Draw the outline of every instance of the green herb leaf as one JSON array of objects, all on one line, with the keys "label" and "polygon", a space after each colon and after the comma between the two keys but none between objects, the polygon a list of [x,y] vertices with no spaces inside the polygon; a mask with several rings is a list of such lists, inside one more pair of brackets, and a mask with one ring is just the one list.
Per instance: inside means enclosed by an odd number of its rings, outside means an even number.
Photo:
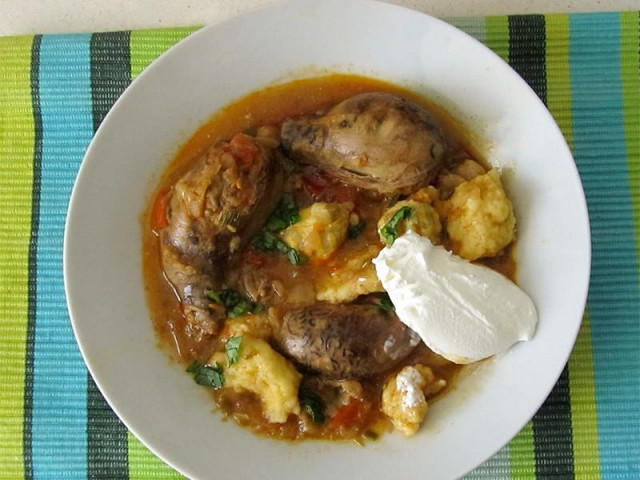
[{"label": "green herb leaf", "polygon": [[383,311],[387,312],[391,312],[395,311],[395,307],[387,294],[386,294],[382,297],[381,297],[377,304],[377,307]]},{"label": "green herb leaf", "polygon": [[302,406],[309,414],[313,422],[321,426],[326,420],[325,410],[326,408],[324,401],[320,396],[308,389],[302,388],[299,393],[299,398]]},{"label": "green herb leaf", "polygon": [[264,309],[261,305],[253,303],[243,295],[232,289],[225,289],[218,293],[217,293],[209,289],[206,293],[208,298],[217,303],[225,306],[226,314],[228,318],[234,318],[243,314],[250,313],[258,313]]},{"label": "green herb leaf", "polygon": [[217,389],[222,388],[225,382],[224,379],[222,366],[216,363],[214,366],[206,365],[196,361],[195,361],[187,368],[187,372],[193,374],[194,380],[197,384]]},{"label": "green herb leaf", "polygon": [[282,197],[279,204],[267,222],[266,229],[272,232],[278,232],[298,222],[300,218],[299,214],[299,210],[292,195],[286,192]]},{"label": "green herb leaf", "polygon": [[212,290],[205,291],[208,298],[216,303],[221,304],[223,304],[223,302],[219,294]]},{"label": "green herb leaf", "polygon": [[243,338],[242,336],[235,336],[237,337],[232,337],[227,340],[225,347],[227,357],[229,365],[233,365],[233,364],[237,363],[239,356],[239,349],[242,342]]},{"label": "green herb leaf", "polygon": [[272,233],[267,231],[265,231],[253,238],[252,244],[259,250],[271,252],[277,252],[285,254],[293,265],[299,265],[306,262],[306,257],[296,250],[290,247]]},{"label": "green herb leaf", "polygon": [[246,313],[253,313],[255,305],[251,302],[245,298],[241,298],[234,305],[227,307],[227,318],[235,318],[242,315]]},{"label": "green herb leaf", "polygon": [[349,225],[348,230],[348,236],[350,239],[354,239],[358,237],[364,230],[366,226],[365,222],[360,222],[354,225]]},{"label": "green herb leaf", "polygon": [[274,252],[278,251],[278,245],[277,247],[278,238],[270,232],[263,232],[255,236],[251,243],[258,249],[263,251]]},{"label": "green herb leaf", "polygon": [[412,208],[407,206],[403,206],[394,214],[387,224],[382,227],[380,231],[381,235],[385,241],[386,245],[392,245],[398,235],[398,230],[397,232],[398,225],[401,221],[410,218],[413,212]]},{"label": "green herb leaf", "polygon": [[291,264],[296,265],[300,265],[302,262],[301,254],[296,250],[291,248],[287,252],[287,256]]}]

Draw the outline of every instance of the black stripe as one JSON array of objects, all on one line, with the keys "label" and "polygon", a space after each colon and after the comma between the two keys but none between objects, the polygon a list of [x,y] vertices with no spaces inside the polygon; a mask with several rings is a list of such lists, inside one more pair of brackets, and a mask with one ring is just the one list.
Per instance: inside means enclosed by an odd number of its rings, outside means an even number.
[{"label": "black stripe", "polygon": [[[557,383],[548,398],[533,419],[533,429],[536,470],[537,478],[558,478],[569,479],[574,478],[571,415],[569,384],[569,373],[566,365]],[[509,60],[511,65],[526,81],[545,104],[547,100],[546,69],[546,37],[544,16],[510,16],[509,21],[509,31],[510,37]]]},{"label": "black stripe", "polygon": [[545,60],[546,50],[546,36],[544,16],[509,16],[509,35],[510,39],[509,54],[509,63],[524,79],[531,87],[545,104],[547,92],[546,85],[546,64]]},{"label": "black stripe", "polygon": [[558,381],[547,399],[533,419],[533,427],[536,471],[537,479],[554,478],[570,479],[574,478],[574,466],[571,419],[569,381],[569,372],[566,365]]},{"label": "black stripe", "polygon": [[37,295],[37,243],[39,227],[41,175],[42,149],[43,136],[42,131],[42,121],[39,90],[39,63],[41,39],[39,35],[34,37],[32,46],[30,82],[32,106],[34,121],[34,150],[32,180],[31,230],[28,257],[28,296],[27,327],[25,361],[25,381],[24,388],[23,441],[24,469],[25,479],[29,480],[33,478],[32,449],[32,423],[33,401],[34,360],[36,317]]},{"label": "black stripe", "polygon": [[[128,463],[127,430],[110,408],[95,385],[93,378],[88,378],[88,416],[87,420],[88,438],[88,478],[116,480],[128,479]],[[91,41],[91,79],[93,122],[95,132],[113,104],[131,82],[129,40],[130,36],[129,32],[93,34]]]}]

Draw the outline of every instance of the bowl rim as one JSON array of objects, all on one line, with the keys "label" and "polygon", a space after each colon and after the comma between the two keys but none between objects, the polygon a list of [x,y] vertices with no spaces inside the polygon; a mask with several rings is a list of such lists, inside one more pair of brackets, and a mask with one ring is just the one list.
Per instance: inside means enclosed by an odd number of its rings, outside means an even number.
[{"label": "bowl rim", "polygon": [[[112,107],[97,130],[86,153],[79,169],[69,203],[67,215],[65,222],[63,256],[64,283],[68,309],[74,334],[84,361],[96,384],[111,407],[131,432],[155,454],[182,474],[189,475],[189,469],[167,458],[167,454],[155,446],[144,433],[131,426],[131,421],[118,404],[110,399],[109,386],[104,383],[99,372],[91,360],[90,352],[86,351],[74,306],[73,281],[70,273],[72,252],[69,247],[74,229],[75,213],[81,200],[76,185],[83,182],[88,173],[91,160],[86,161],[95,155],[96,143],[100,141],[102,134],[118,111],[131,97],[136,95],[140,85],[144,85],[148,78],[154,76],[160,65],[166,58],[178,56],[192,44],[198,42],[223,25],[233,24],[249,16],[258,16],[275,8],[288,7],[295,4],[312,3],[311,0],[294,1],[288,0],[280,0],[250,10],[221,22],[207,26],[193,33],[163,53],[134,80]],[[462,34],[470,39],[479,47],[483,48],[505,65],[509,66],[486,46],[469,35],[444,21],[408,8],[374,0],[350,0],[350,3],[365,6],[377,5],[390,11],[402,11],[421,16],[449,30],[455,30],[456,35]],[[582,202],[582,207],[586,222],[586,265],[584,265],[582,291],[579,308],[583,311],[586,305],[590,275],[591,243],[588,214],[586,200],[577,168],[574,162],[573,169]],[[570,333],[571,346],[563,355],[564,359],[553,374],[555,380],[544,394],[544,399],[548,396],[560,376],[576,341],[581,322],[577,321]],[[551,114],[545,106],[548,118],[563,141],[567,156],[573,158],[569,147]],[[502,445],[506,444],[522,429],[535,413],[534,410]],[[537,100],[537,95],[523,79],[518,76],[520,82]],[[328,0],[326,4],[340,4],[340,0]],[[496,453],[496,448],[483,462]],[[478,467],[478,463],[470,469]]]}]

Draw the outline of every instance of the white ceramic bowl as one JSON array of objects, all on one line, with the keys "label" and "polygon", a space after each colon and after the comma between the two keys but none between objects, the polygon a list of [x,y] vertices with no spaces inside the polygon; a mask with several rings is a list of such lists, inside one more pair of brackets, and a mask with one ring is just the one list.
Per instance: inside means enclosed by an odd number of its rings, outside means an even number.
[{"label": "white ceramic bowl", "polygon": [[[136,436],[167,463],[191,478],[360,478],[373,479],[423,478],[446,479],[458,477],[486,460],[514,436],[539,408],[558,378],[575,341],[585,302],[590,268],[590,241],[585,198],[569,149],[548,111],[520,77],[483,45],[444,22],[407,9],[369,1],[307,0],[276,4],[200,30],[162,56],[136,80],[108,114],[87,152],[75,185],[68,216],[64,252],[65,283],[69,309],[78,343],[92,375],[110,405]],[[519,283],[533,298],[541,316],[535,339],[481,365],[429,411],[427,422],[415,437],[407,439],[392,433],[364,447],[349,443],[306,442],[291,444],[256,436],[215,414],[210,396],[158,348],[145,300],[142,275],[140,216],[161,173],[179,147],[211,114],[232,100],[264,86],[296,78],[311,71],[351,72],[381,78],[431,96],[489,144],[488,159],[509,171],[507,185],[515,205],[518,222]]]}]

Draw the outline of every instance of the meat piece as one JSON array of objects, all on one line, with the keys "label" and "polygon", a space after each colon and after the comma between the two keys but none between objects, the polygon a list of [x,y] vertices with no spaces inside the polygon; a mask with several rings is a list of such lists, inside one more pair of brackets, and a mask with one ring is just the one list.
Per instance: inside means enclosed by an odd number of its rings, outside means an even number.
[{"label": "meat piece", "polygon": [[285,122],[281,130],[283,146],[302,162],[317,166],[333,176],[351,185],[384,193],[406,194],[431,181],[445,158],[446,146],[441,127],[435,117],[419,105],[401,97],[386,93],[375,92],[357,95],[339,103],[322,116],[313,116]]},{"label": "meat piece", "polygon": [[358,378],[370,376],[387,370],[410,353],[419,342],[419,337],[411,330],[399,321],[395,315],[384,312],[374,305],[358,304],[346,304],[336,305],[319,303],[312,306],[292,309],[285,313],[278,341],[283,352],[305,367],[334,378]]},{"label": "meat piece", "polygon": [[219,290],[222,283],[221,273],[224,268],[225,256],[241,247],[262,225],[279,200],[283,182],[283,174],[274,153],[277,142],[273,136],[259,134],[265,130],[260,130],[256,138],[237,133],[229,142],[223,142],[210,148],[174,186],[168,209],[168,226],[160,232],[162,261],[166,277],[171,282],[182,301],[183,311],[189,326],[196,337],[217,332],[224,317],[224,308],[211,303],[206,294],[208,290]]},{"label": "meat piece", "polygon": [[243,292],[252,302],[272,306],[280,306],[284,305],[299,306],[314,304],[316,295],[313,283],[306,281],[300,281],[295,268],[289,269],[287,264],[286,270],[277,275],[271,270],[263,269],[247,263],[242,263],[238,265],[230,265],[226,270],[227,283],[234,288]]}]

